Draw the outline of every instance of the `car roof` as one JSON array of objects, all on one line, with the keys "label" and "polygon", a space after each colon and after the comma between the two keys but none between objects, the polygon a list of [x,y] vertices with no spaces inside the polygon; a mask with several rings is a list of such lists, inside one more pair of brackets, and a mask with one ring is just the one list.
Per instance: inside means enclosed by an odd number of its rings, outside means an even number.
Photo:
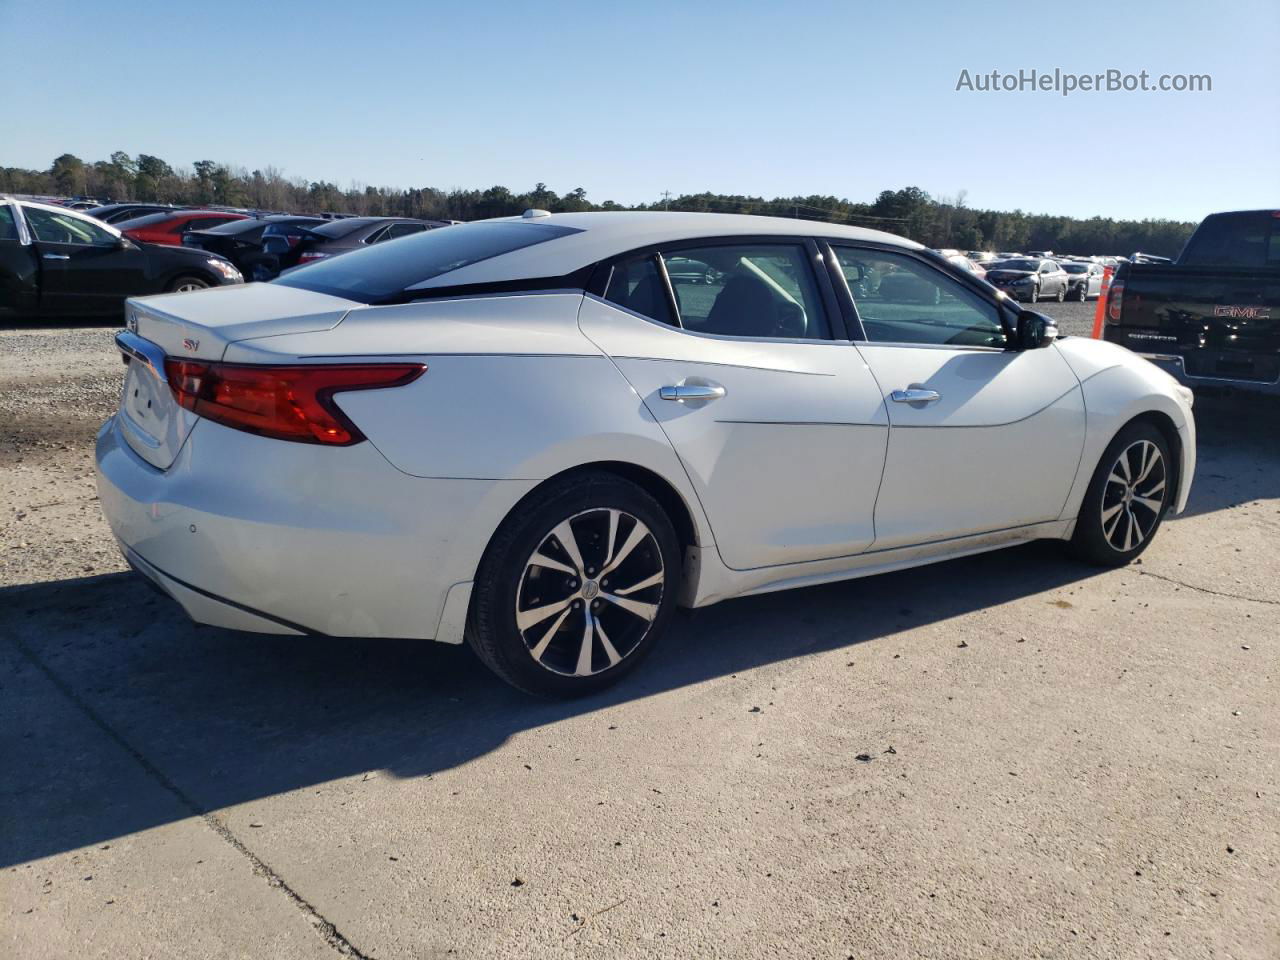
[{"label": "car roof", "polygon": [[[416,285],[415,289],[539,278],[566,276],[593,263],[646,246],[691,242],[711,238],[771,236],[809,236],[837,240],[885,243],[919,251],[926,248],[912,240],[880,231],[823,222],[763,216],[684,212],[602,212],[550,214],[527,217],[520,216],[487,221],[523,223],[533,232],[548,225],[573,229],[574,233],[557,237],[553,242],[537,243],[448,272]],[[468,224],[447,227],[449,231],[467,229]]]}]

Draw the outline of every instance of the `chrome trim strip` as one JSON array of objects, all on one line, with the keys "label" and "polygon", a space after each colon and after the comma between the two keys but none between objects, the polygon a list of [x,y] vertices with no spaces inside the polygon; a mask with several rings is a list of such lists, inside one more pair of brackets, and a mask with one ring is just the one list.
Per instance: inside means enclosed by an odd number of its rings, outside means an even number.
[{"label": "chrome trim strip", "polygon": [[126,358],[136,360],[148,368],[161,383],[168,384],[164,368],[164,364],[166,356],[159,346],[129,331],[121,331],[116,334],[114,339],[117,347]]},{"label": "chrome trim strip", "polygon": [[1241,385],[1276,386],[1280,384],[1280,378],[1270,381],[1242,378],[1220,377],[1206,377],[1187,373],[1184,358],[1178,355],[1136,352],[1148,361],[1169,363],[1176,366],[1181,377],[1189,381],[1209,384],[1214,383]]}]

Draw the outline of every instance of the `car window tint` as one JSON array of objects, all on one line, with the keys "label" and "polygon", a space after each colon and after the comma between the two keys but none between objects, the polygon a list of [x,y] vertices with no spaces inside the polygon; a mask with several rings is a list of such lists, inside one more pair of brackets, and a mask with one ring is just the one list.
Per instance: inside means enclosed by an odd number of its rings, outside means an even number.
[{"label": "car window tint", "polygon": [[641,315],[660,322],[674,325],[675,321],[672,315],[667,290],[659,269],[656,254],[614,264],[604,297],[611,302]]},{"label": "car window tint", "polygon": [[18,239],[18,234],[13,214],[11,208],[6,205],[0,205],[0,240],[14,240]]},{"label": "car window tint", "polygon": [[679,308],[681,326],[691,331],[718,335],[788,339],[829,339],[831,335],[805,246],[798,244],[745,244],[681,248],[662,251]]},{"label": "car window tint", "polygon": [[912,343],[963,346],[1005,346],[1006,339],[997,307],[950,276],[909,256],[876,250],[836,247],[836,254],[854,300],[867,339],[872,342]]},{"label": "car window tint", "polygon": [[400,223],[390,226],[388,239],[394,239],[400,237],[422,232],[427,225],[419,223]]},{"label": "car window tint", "polygon": [[85,245],[110,245],[115,243],[114,236],[98,226],[77,218],[28,206],[25,210],[26,219],[36,239],[43,242]]},{"label": "car window tint", "polygon": [[1280,219],[1267,211],[1215,214],[1207,217],[1193,235],[1178,262],[1185,265],[1259,266],[1280,261],[1280,245],[1273,242],[1279,231]]},{"label": "car window tint", "polygon": [[390,227],[386,226],[376,230],[367,236],[363,242],[366,244],[374,244],[382,241],[388,239]]},{"label": "car window tint", "polygon": [[464,267],[518,250],[581,232],[578,228],[524,221],[484,221],[421,232],[393,244],[378,245],[321,261],[275,281],[282,285],[325,293],[365,303],[390,302],[436,278]]}]

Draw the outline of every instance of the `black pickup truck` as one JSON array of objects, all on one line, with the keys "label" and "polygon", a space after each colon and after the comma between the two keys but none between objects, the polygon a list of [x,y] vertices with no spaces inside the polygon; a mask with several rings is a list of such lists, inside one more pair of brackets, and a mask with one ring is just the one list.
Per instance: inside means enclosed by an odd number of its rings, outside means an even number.
[{"label": "black pickup truck", "polygon": [[243,282],[239,270],[226,259],[202,250],[135,242],[123,236],[118,229],[79,212],[55,206],[0,196],[0,320],[120,315],[126,297],[157,293],[180,291]]},{"label": "black pickup truck", "polygon": [[1173,263],[1123,263],[1108,292],[1102,338],[1128,347],[1161,366],[1189,387],[1223,388],[1280,395],[1280,209],[1218,213],[1208,216],[1194,233]]}]

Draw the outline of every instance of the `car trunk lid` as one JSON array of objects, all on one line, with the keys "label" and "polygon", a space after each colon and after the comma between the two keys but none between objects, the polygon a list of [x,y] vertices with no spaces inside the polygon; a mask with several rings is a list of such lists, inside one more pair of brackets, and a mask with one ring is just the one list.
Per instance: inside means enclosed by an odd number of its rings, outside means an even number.
[{"label": "car trunk lid", "polygon": [[338,324],[355,303],[323,294],[268,284],[252,284],[216,288],[200,292],[131,299],[126,302],[126,330],[117,336],[117,345],[128,367],[116,421],[129,446],[149,464],[163,470],[173,463],[198,417],[178,404],[172,395],[165,372],[165,358],[221,360],[229,345],[239,340],[328,330]]}]

